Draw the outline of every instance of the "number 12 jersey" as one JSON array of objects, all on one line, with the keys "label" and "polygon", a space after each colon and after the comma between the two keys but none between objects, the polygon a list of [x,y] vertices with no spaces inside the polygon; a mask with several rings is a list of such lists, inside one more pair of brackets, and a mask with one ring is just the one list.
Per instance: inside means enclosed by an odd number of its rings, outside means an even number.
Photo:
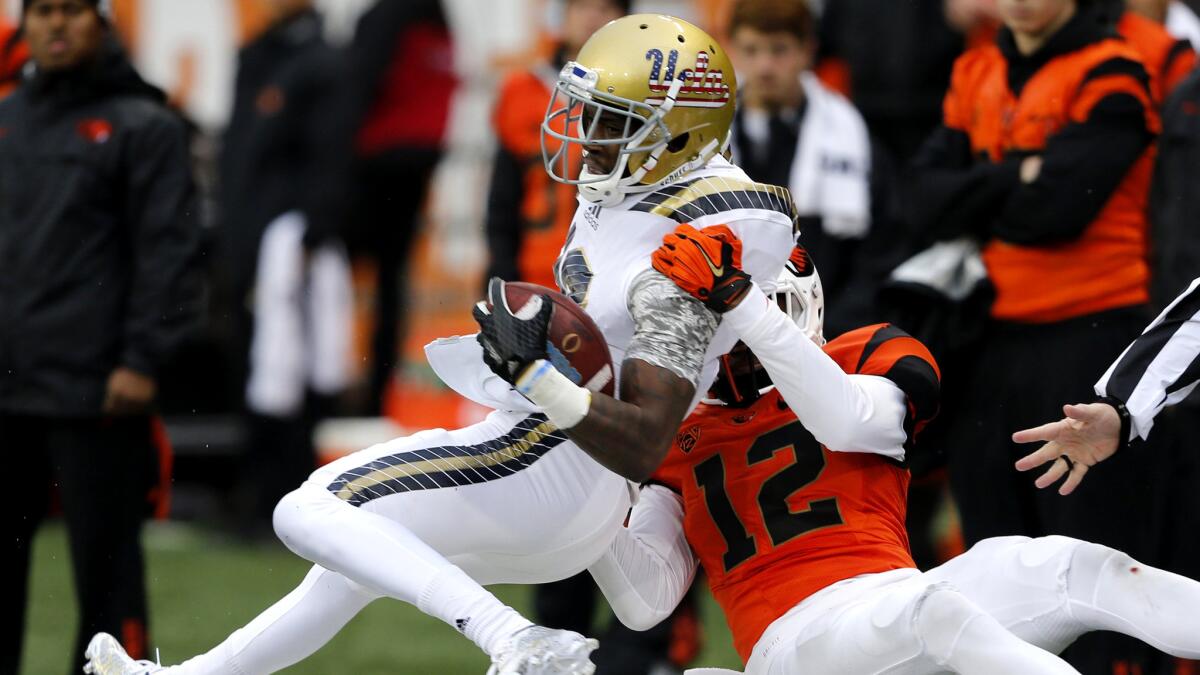
[{"label": "number 12 jersey", "polygon": [[[686,419],[667,458],[653,479],[683,495],[686,536],[707,574],[712,592],[726,615],[738,651],[745,660],[767,626],[811,594],[835,582],[864,574],[914,567],[904,523],[909,473],[903,464],[882,455],[831,451],[816,441],[774,389],[746,408],[702,404]],[[939,374],[933,358],[921,343],[892,326],[882,324],[856,329],[828,343],[823,350],[848,373],[890,378],[907,396],[906,430],[909,441],[936,412]]]}]

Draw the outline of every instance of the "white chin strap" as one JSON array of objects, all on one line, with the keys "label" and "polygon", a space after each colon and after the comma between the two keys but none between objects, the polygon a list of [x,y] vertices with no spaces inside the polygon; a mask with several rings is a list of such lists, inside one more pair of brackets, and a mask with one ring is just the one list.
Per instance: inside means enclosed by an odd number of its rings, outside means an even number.
[{"label": "white chin strap", "polygon": [[618,204],[625,199],[625,191],[620,184],[622,175],[628,162],[628,155],[622,154],[614,171],[602,180],[595,180],[597,176],[591,173],[585,164],[580,173],[580,181],[595,181],[580,184],[578,189],[581,196],[587,201],[608,208]]},{"label": "white chin strap", "polygon": [[[629,176],[621,179],[627,165],[629,155],[622,154],[614,171],[604,179],[579,184],[579,193],[585,200],[607,208],[618,204],[631,194],[651,192],[661,187],[667,182],[685,174],[703,167],[716,151],[719,144],[714,140],[701,149],[696,158],[682,165],[670,175],[654,183],[643,185],[638,184],[643,177],[657,165],[661,154],[667,147],[662,146],[651,152],[645,163]],[[579,175],[581,180],[593,179],[597,175],[590,173],[585,164]]]}]

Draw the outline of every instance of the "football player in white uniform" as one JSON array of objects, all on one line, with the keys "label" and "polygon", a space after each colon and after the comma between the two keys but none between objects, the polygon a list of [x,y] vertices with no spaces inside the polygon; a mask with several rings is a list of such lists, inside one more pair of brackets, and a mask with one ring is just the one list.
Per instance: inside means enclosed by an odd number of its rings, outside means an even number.
[{"label": "football player in white uniform", "polygon": [[[936,406],[937,381],[926,349],[894,327],[878,325],[852,331],[824,345],[819,279],[810,265],[792,265],[764,287],[778,295],[770,300],[755,287],[722,320],[737,331],[769,376],[732,390],[754,395],[746,403],[724,396],[688,418],[679,444],[632,511],[629,522],[591,571],[624,623],[644,630],[666,617],[690,585],[699,556],[746,661],[746,672],[758,675],[894,673],[920,675],[949,672],[983,675],[1078,672],[1055,655],[1084,633],[1101,629],[1128,634],[1180,658],[1200,658],[1200,583],[1135,561],[1118,550],[1065,537],[998,537],[985,540],[943,565],[922,574],[908,556],[903,507],[908,480],[902,462],[911,437]],[[701,298],[710,287],[704,259],[736,266],[709,234],[684,227],[670,238],[654,263]],[[823,509],[829,518],[810,527],[775,528]],[[711,462],[723,467],[716,483],[707,479]],[[797,418],[806,431],[781,435]],[[815,477],[796,469],[815,463]]]},{"label": "football player in white uniform", "polygon": [[[515,314],[507,307],[499,279],[490,284],[493,309],[477,309],[481,335],[436,341],[427,348],[428,360],[445,383],[495,411],[483,422],[457,431],[429,430],[360,451],[320,469],[278,504],[275,531],[291,550],[315,564],[300,586],[211,651],[161,673],[268,673],[290,666],[320,647],[369,602],[384,596],[407,602],[455,627],[491,656],[497,673],[589,673],[594,643],[576,634],[536,627],[481,587],[493,583],[542,583],[576,574],[598,559],[618,531],[630,505],[630,483],[645,478],[666,453],[679,423],[716,375],[717,359],[737,341],[712,312],[650,267],[650,254],[679,222],[724,223],[743,240],[745,269],[770,279],[784,266],[795,239],[794,209],[786,189],[754,183],[721,156],[735,106],[736,78],[723,48],[702,30],[670,16],[634,15],[610,23],[596,33],[562,71],[542,131],[548,166],[556,179],[580,184],[580,206],[556,270],[562,289],[585,307],[605,335],[618,366],[618,399],[593,393],[546,365],[544,343],[550,302],[532,301]],[[160,672],[157,665],[132,662],[112,637],[101,634],[88,647],[89,671],[102,674]],[[581,144],[588,153],[587,169],[578,178],[559,173],[566,144]],[[614,445],[638,449],[632,457],[611,451]]]}]

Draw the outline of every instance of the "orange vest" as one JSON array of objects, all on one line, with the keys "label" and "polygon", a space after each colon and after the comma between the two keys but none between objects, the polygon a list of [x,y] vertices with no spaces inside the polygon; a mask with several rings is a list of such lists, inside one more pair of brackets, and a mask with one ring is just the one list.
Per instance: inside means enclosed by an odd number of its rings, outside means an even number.
[{"label": "orange vest", "polygon": [[23,40],[16,43],[11,50],[5,50],[16,31],[15,27],[0,18],[0,99],[9,94],[19,83],[21,69],[24,65],[28,58],[28,46]]},{"label": "orange vest", "polygon": [[[1153,145],[1137,160],[1098,215],[1077,240],[1055,245],[1023,246],[992,239],[982,253],[997,295],[991,314],[997,319],[1036,323],[1051,322],[1148,301],[1148,273],[1146,260],[1147,198],[1154,156]],[[1051,59],[1026,82],[1018,98],[1008,89],[1006,60],[995,44],[972,49],[957,60],[944,107],[945,126],[968,134],[973,152],[997,162],[1010,153],[1037,154],[1045,149],[1048,139],[1069,124],[1085,122],[1095,104],[1105,97],[1117,93],[1135,95],[1146,108],[1146,125],[1155,134],[1159,129],[1159,121],[1149,94],[1138,80],[1124,73],[1102,75],[1085,82],[1085,76],[1095,67],[1114,58],[1142,61],[1132,48],[1115,39],[1106,39]]]},{"label": "orange vest", "polygon": [[1151,89],[1157,103],[1161,105],[1178,84],[1185,78],[1196,64],[1196,54],[1187,43],[1176,39],[1161,25],[1134,12],[1126,11],[1117,24],[1117,31],[1141,57],[1151,79]]},{"label": "orange vest", "polygon": [[[500,144],[521,161],[523,168],[523,198],[519,208],[522,231],[522,245],[518,255],[518,270],[522,281],[536,283],[552,288],[556,287],[553,269],[555,261],[562,247],[577,205],[577,187],[552,181],[542,164],[541,127],[552,92],[544,79],[535,72],[525,71],[512,74],[503,82],[493,120]],[[571,165],[576,172],[581,165],[581,150],[572,145]]]},{"label": "orange vest", "polygon": [[[715,599],[722,608],[739,653],[745,661],[767,627],[801,601],[830,584],[859,575],[913,567],[905,524],[909,471],[901,465],[881,455],[830,451],[819,444],[805,429],[775,389],[745,408],[701,404],[681,425],[679,435],[653,479],[683,495],[685,535],[703,567]],[[889,377],[917,360],[926,364],[912,371],[931,381],[940,377],[932,357],[920,342],[885,324],[853,330],[828,343],[823,349],[847,372]],[[909,400],[914,435],[937,400],[919,405]],[[936,392],[934,380],[927,387]]]}]

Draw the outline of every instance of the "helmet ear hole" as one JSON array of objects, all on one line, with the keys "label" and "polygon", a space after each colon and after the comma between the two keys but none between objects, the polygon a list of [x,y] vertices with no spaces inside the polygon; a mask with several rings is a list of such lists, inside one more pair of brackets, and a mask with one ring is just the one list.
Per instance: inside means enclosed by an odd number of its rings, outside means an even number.
[{"label": "helmet ear hole", "polygon": [[667,146],[667,151],[673,153],[681,152],[687,145],[690,138],[690,133],[685,132],[685,133],[671,140]]}]

